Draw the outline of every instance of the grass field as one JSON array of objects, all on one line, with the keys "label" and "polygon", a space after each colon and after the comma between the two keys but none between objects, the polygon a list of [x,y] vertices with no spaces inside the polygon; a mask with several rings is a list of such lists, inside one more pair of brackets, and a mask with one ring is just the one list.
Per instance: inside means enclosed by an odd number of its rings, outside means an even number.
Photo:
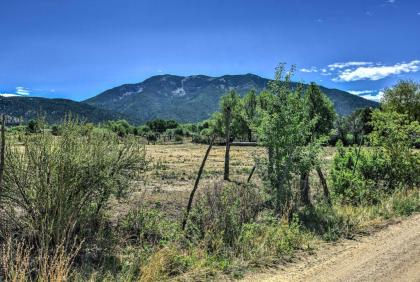
[{"label": "grass field", "polygon": [[[199,144],[187,143],[181,144],[146,145],[146,155],[149,162],[147,170],[140,181],[133,183],[130,197],[113,205],[113,210],[120,214],[129,209],[141,205],[151,205],[159,207],[166,212],[179,218],[183,211],[188,200],[189,194],[194,185],[195,178],[203,157],[208,146]],[[231,146],[230,177],[231,180],[237,182],[246,182],[250,172],[257,159],[262,159],[266,158],[265,148],[261,147]],[[205,166],[198,190],[202,191],[211,184],[217,181],[221,181],[223,177],[225,146],[213,146]],[[335,148],[325,147],[323,157],[325,161],[322,165],[326,168],[332,159],[335,152]],[[259,187],[263,187],[257,168],[256,172],[252,178],[252,182],[256,183]],[[313,191],[318,191],[318,177],[311,177]]]}]

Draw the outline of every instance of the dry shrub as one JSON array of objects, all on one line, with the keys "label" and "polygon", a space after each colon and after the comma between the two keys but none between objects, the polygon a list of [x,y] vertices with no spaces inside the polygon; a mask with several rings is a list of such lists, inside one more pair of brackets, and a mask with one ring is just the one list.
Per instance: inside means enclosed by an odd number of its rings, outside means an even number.
[{"label": "dry shrub", "polygon": [[52,281],[57,282],[68,281],[71,275],[72,265],[76,256],[80,250],[81,244],[77,245],[75,244],[69,250],[62,244],[53,251],[51,252],[40,250],[39,255],[35,256],[35,253],[32,247],[22,241],[19,242],[14,240],[9,237],[2,247],[1,254],[1,272],[0,281],[14,282],[27,281]]},{"label": "dry shrub", "polygon": [[51,254],[47,251],[41,252],[38,258],[38,281],[53,281],[58,282],[67,281],[71,274],[72,265],[76,256],[79,252],[82,244],[76,245],[75,243],[69,252],[64,246],[64,244],[60,244]]},{"label": "dry shrub", "polygon": [[50,250],[59,249],[61,243],[70,245],[74,236],[94,238],[98,231],[98,227],[102,219],[102,211],[107,207],[109,198],[113,196],[119,196],[126,192],[130,183],[145,166],[145,154],[144,147],[131,138],[121,140],[113,134],[97,133],[87,129],[86,125],[70,118],[61,125],[61,136],[57,137],[45,132],[26,136],[21,146],[7,146],[2,199],[2,208],[6,216],[5,220],[7,224],[0,226],[0,230],[9,226],[14,226],[13,233],[24,238],[38,249],[46,249]]},{"label": "dry shrub", "polygon": [[173,267],[172,263],[174,258],[178,252],[176,248],[168,246],[163,248],[155,253],[151,256],[148,262],[141,270],[141,274],[140,281],[143,282],[161,281],[162,280],[168,278],[168,273]]},{"label": "dry shrub", "polygon": [[208,251],[212,253],[218,253],[227,251],[235,245],[240,234],[243,225],[253,221],[262,207],[263,203],[263,197],[262,192],[252,185],[248,185],[231,183],[225,185],[221,182],[217,182],[212,186],[207,188],[198,200],[191,216],[191,224],[189,224],[188,232],[193,239],[204,240]]},{"label": "dry shrub", "polygon": [[9,282],[17,282],[26,281],[29,279],[30,269],[30,257],[31,249],[22,242],[16,242],[10,238],[2,245],[1,256],[1,273],[0,280],[4,279],[4,281]]}]

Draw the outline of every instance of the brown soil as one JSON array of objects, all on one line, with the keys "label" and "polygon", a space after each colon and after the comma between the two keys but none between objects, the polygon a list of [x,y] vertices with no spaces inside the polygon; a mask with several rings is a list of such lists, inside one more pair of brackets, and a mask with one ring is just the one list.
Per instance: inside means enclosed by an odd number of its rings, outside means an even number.
[{"label": "brown soil", "polygon": [[273,270],[262,274],[253,274],[246,278],[245,281],[420,281],[420,215],[418,214],[404,220],[391,224],[370,236],[361,237],[355,240],[346,240],[336,244],[330,244],[321,249],[314,255],[308,256],[303,258],[299,261],[284,266],[280,269]]}]

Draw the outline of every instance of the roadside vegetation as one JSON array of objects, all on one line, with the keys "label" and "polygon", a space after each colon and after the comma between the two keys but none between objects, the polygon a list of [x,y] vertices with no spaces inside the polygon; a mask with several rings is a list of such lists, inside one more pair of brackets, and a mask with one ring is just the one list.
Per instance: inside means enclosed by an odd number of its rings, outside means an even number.
[{"label": "roadside vegetation", "polygon": [[287,70],[281,64],[276,72],[274,81],[261,93],[250,92],[242,98],[232,90],[220,100],[220,110],[209,119],[196,124],[181,124],[171,120],[154,120],[136,127],[121,119],[98,125],[87,124],[71,116],[58,125],[47,125],[40,119],[31,121],[26,125],[4,128],[4,116],[0,152],[0,281],[151,281],[174,280],[187,281],[241,278],[250,269],[269,266],[288,261],[301,252],[309,252],[327,242],[353,237],[390,218],[405,216],[420,211],[420,141],[420,85],[410,81],[403,81],[386,91],[380,109],[361,109],[346,118],[337,116],[331,103],[316,85],[290,87],[294,69]]}]

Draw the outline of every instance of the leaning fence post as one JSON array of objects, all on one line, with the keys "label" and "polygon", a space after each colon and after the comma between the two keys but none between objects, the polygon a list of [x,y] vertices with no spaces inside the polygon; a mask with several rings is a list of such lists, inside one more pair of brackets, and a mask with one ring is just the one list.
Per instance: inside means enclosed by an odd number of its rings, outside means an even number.
[{"label": "leaning fence post", "polygon": [[254,172],[255,172],[256,167],[256,163],[252,168],[247,180],[247,183],[249,183],[252,177]]},{"label": "leaning fence post", "polygon": [[211,140],[204,157],[203,159],[197,175],[197,177],[195,181],[194,187],[191,192],[190,194],[189,201],[187,207],[186,213],[184,219],[182,223],[182,230],[185,230],[186,224],[188,219],[189,213],[191,209],[195,192],[196,192],[205,164],[211,149],[213,145],[213,143],[215,139],[215,135],[214,135]]}]

